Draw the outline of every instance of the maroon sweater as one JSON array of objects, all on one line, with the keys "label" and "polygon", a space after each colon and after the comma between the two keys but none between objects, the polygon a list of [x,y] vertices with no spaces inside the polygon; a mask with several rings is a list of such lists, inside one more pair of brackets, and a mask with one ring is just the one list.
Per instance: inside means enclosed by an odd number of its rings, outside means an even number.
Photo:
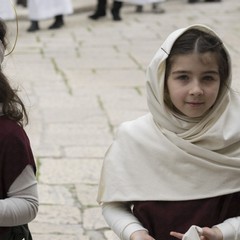
[{"label": "maroon sweater", "polygon": [[134,202],[134,206],[133,211],[134,214],[149,232],[149,234],[157,240],[170,240],[177,239],[169,235],[170,231],[175,231],[179,232],[184,233],[189,229],[191,225],[197,225],[201,227],[211,227],[216,224],[218,224],[229,218],[233,217],[240,216],[240,192],[231,194],[199,200],[179,201],[154,201]]},{"label": "maroon sweater", "polygon": [[[10,120],[2,115],[0,118],[0,199],[4,199],[7,198],[7,193],[10,187],[15,180],[21,173],[24,169],[29,164],[33,166],[35,172],[36,172],[36,168],[33,155],[31,149],[29,140],[25,132],[22,127],[18,125],[15,121]],[[1,237],[1,233],[5,231],[8,228],[0,227],[0,239]]]}]

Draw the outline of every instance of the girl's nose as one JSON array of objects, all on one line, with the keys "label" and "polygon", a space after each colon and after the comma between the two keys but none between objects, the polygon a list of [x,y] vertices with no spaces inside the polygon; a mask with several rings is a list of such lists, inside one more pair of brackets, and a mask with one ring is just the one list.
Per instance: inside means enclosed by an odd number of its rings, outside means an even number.
[{"label": "girl's nose", "polygon": [[198,82],[194,82],[196,83],[193,83],[190,89],[189,94],[194,95],[198,95],[196,96],[201,95],[203,94],[203,89],[200,83]]}]

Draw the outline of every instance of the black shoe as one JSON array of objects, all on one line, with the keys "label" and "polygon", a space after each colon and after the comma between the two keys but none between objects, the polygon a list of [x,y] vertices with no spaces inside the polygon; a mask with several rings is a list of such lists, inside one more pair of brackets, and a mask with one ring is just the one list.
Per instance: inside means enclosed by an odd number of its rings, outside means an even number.
[{"label": "black shoe", "polygon": [[95,13],[87,17],[93,20],[98,20],[98,19],[106,16],[106,12],[95,12]]},{"label": "black shoe", "polygon": [[194,3],[198,2],[198,0],[188,0],[188,3]]},{"label": "black shoe", "polygon": [[56,21],[47,28],[49,29],[57,29],[61,28],[64,24],[63,22],[58,22]]},{"label": "black shoe", "polygon": [[160,4],[154,3],[152,5],[152,9],[153,13],[160,14],[165,13],[165,10],[158,5]]},{"label": "black shoe", "polygon": [[55,17],[55,22],[54,20],[53,24],[52,24],[47,28],[50,29],[57,29],[61,28],[64,24],[63,17],[62,15],[59,15]]},{"label": "black shoe", "polygon": [[157,9],[158,8],[158,4],[157,3],[153,3],[152,5],[152,9],[153,11]]},{"label": "black shoe", "polygon": [[111,10],[112,16],[114,21],[121,21],[122,19],[119,14],[120,13],[113,10]]},{"label": "black shoe", "polygon": [[18,5],[22,5],[23,7],[27,7],[27,1],[25,0],[17,0],[16,4]]},{"label": "black shoe", "polygon": [[141,5],[137,5],[136,8],[136,12],[138,13],[142,13],[143,11],[143,6]]},{"label": "black shoe", "polygon": [[30,26],[27,30],[27,32],[34,32],[40,30],[38,23],[38,21],[31,21],[31,25]]}]

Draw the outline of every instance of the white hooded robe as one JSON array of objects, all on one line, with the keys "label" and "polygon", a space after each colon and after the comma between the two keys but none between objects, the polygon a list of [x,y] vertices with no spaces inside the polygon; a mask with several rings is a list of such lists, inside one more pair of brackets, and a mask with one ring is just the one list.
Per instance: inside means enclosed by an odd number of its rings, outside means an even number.
[{"label": "white hooded robe", "polygon": [[72,13],[73,11],[71,0],[28,0],[29,19],[31,20],[35,20],[36,21],[50,18],[54,17],[57,15],[67,15]]}]

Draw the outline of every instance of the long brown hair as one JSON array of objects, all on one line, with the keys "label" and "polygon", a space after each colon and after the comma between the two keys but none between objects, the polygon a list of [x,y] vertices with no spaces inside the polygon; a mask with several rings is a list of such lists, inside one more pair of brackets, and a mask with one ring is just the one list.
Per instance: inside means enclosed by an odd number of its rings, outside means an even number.
[{"label": "long brown hair", "polygon": [[[25,107],[22,101],[17,94],[17,90],[13,89],[10,84],[7,78],[3,73],[2,71],[2,67],[0,65],[0,102],[2,105],[2,111],[4,115],[10,119],[15,121],[22,126],[23,124],[27,124],[28,122],[28,118]],[[6,49],[7,44],[6,39],[7,28],[5,24],[1,19],[0,22],[0,39],[5,49]]]}]

